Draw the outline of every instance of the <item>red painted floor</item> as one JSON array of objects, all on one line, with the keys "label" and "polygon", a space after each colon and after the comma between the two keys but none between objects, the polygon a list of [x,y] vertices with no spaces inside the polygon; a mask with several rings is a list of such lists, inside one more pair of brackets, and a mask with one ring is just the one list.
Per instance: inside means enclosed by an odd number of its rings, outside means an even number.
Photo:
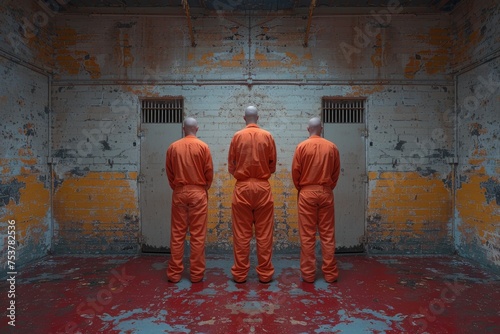
[{"label": "red painted floor", "polygon": [[[253,265],[247,283],[237,285],[230,280],[231,256],[211,255],[207,257],[207,273],[203,283],[190,284],[186,271],[181,282],[174,284],[166,281],[165,271],[167,256],[142,256],[134,257],[116,256],[82,257],[62,256],[46,258],[21,270],[17,277],[16,288],[16,328],[9,326],[5,314],[0,325],[0,333],[298,333],[500,333],[500,278],[458,257],[372,257],[361,255],[339,255],[340,275],[338,283],[328,284],[320,276],[314,284],[300,282],[297,256],[274,255],[276,271],[275,280],[267,285],[258,282]],[[7,282],[0,283],[3,312],[7,304]]]}]

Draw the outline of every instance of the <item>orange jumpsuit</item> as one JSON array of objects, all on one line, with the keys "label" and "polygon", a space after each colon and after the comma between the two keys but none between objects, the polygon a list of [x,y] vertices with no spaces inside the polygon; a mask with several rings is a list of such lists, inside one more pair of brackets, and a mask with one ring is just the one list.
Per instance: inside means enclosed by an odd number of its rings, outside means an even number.
[{"label": "orange jumpsuit", "polygon": [[334,256],[335,248],[335,223],[333,190],[336,186],[340,170],[340,163],[339,152],[335,144],[316,135],[312,135],[297,146],[292,163],[292,177],[294,184],[298,191],[298,211],[299,235],[301,244],[300,267],[303,281],[310,282],[315,281],[316,263],[315,252],[316,232],[319,231],[322,257],[322,269],[326,282],[332,282],[338,279],[338,270],[336,260]]},{"label": "orange jumpsuit", "polygon": [[253,235],[253,226],[255,231],[258,264],[256,269],[260,282],[270,282],[274,273],[272,258],[274,218],[274,203],[270,185],[268,180],[275,171],[277,158],[275,142],[271,134],[255,124],[250,124],[235,134],[231,142],[228,157],[228,171],[237,179],[232,199],[232,220],[234,263],[231,270],[235,282],[245,282],[250,266],[249,256],[250,250],[250,242]]},{"label": "orange jumpsuit", "polygon": [[167,151],[166,158],[166,170],[169,183],[173,190],[171,216],[171,256],[168,263],[167,274],[168,281],[178,282],[184,269],[183,262],[185,240],[188,229],[190,234],[190,278],[193,283],[203,280],[205,269],[205,244],[208,215],[208,197],[207,192],[211,185],[213,178],[213,164],[209,146],[193,135],[189,135],[171,144]]}]

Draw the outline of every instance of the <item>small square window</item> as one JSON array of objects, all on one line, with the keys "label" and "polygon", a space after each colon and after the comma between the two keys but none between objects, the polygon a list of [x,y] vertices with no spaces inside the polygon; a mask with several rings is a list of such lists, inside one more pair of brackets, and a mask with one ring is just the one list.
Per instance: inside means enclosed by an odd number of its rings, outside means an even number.
[{"label": "small square window", "polygon": [[141,123],[155,123],[159,124],[166,123],[183,123],[183,98],[166,98],[164,99],[145,99],[141,101]]},{"label": "small square window", "polygon": [[322,100],[322,119],[324,123],[364,123],[365,101],[364,99],[352,99],[332,98],[324,97]]}]

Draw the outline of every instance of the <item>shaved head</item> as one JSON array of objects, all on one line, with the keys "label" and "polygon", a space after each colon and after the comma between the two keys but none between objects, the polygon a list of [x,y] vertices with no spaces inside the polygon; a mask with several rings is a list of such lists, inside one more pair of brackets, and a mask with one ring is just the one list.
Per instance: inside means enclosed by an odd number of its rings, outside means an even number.
[{"label": "shaved head", "polygon": [[309,120],[307,129],[311,136],[312,135],[316,135],[320,136],[322,131],[322,123],[320,118],[318,117],[314,117]]},{"label": "shaved head", "polygon": [[185,135],[196,135],[196,134],[198,130],[198,124],[195,118],[191,117],[189,117],[185,119],[183,123],[183,128]]},{"label": "shaved head", "polygon": [[244,118],[247,124],[256,123],[259,117],[257,108],[254,106],[248,106],[247,108],[246,106]]}]

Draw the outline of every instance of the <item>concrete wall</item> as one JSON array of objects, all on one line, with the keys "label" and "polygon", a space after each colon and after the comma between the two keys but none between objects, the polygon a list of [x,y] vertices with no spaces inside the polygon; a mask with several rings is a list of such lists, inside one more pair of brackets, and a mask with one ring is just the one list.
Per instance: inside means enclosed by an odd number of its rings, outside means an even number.
[{"label": "concrete wall", "polygon": [[[50,170],[47,162],[49,142],[49,76],[44,68],[45,64],[43,58],[51,55],[49,15],[30,1],[7,1],[2,3],[0,14],[0,71],[1,75],[0,96],[0,131],[2,142],[0,149],[0,236],[0,267],[6,268],[8,259],[13,261],[17,269],[24,264],[45,256],[50,249],[52,234],[50,219]],[[12,235],[7,233],[15,230],[15,241]],[[16,271],[9,266],[7,271]]]},{"label": "concrete wall", "polygon": [[458,187],[456,197],[456,233],[455,242],[458,253],[500,272],[500,179],[500,140],[500,47],[498,19],[500,15],[500,9],[496,1],[486,1],[480,6],[475,2],[468,2],[455,13],[457,34],[460,42],[456,46],[456,65],[459,70],[457,77],[457,105],[458,109],[457,132],[459,159],[458,170]]},{"label": "concrete wall", "polygon": [[[56,248],[63,252],[136,251],[140,224],[136,177],[139,171],[139,98],[151,96],[184,96],[186,114],[198,117],[201,127],[199,136],[211,146],[216,173],[214,185],[210,192],[209,249],[231,249],[230,202],[233,185],[226,168],[227,151],[232,134],[243,126],[242,111],[247,104],[256,104],[261,110],[261,125],[274,134],[278,147],[278,171],[272,179],[276,211],[276,248],[280,250],[298,247],[296,194],[290,179],[291,158],[296,145],[307,136],[306,123],[310,117],[320,114],[322,96],[367,97],[369,137],[367,144],[369,184],[367,232],[369,252],[386,253],[439,253],[452,251],[452,199],[449,182],[451,169],[446,160],[453,152],[453,124],[441,124],[440,113],[453,107],[454,92],[450,70],[452,40],[449,16],[399,16],[399,8],[386,8],[384,17],[373,15],[318,17],[313,20],[308,48],[303,47],[307,20],[300,18],[278,17],[199,17],[194,20],[196,47],[191,47],[185,17],[103,16],[59,16],[54,40],[56,68],[54,87],[53,149],[59,160],[56,170],[58,185],[54,195],[55,218],[57,225]],[[120,205],[113,201],[114,196],[120,196]],[[406,24],[412,18],[416,24]]]}]

